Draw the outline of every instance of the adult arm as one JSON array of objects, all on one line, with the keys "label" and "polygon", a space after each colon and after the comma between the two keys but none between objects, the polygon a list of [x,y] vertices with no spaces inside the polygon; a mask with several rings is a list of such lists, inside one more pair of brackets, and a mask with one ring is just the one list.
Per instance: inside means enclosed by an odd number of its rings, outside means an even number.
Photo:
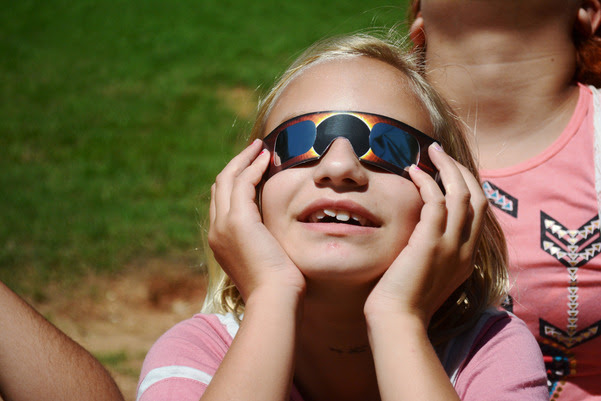
[{"label": "adult arm", "polygon": [[66,400],[124,400],[117,386],[107,371],[93,356],[48,321],[0,281],[0,395],[6,401],[35,401],[43,399]]}]

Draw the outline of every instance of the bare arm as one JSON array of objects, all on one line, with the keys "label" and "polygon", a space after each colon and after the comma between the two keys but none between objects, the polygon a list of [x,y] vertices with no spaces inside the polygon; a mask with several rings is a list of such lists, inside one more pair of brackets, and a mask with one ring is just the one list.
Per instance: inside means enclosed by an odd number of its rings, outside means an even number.
[{"label": "bare arm", "polygon": [[370,336],[370,342],[375,361],[379,387],[382,400],[439,400],[450,401],[459,399],[428,338],[426,329],[420,320],[399,315],[368,319],[368,328]]},{"label": "bare arm", "polygon": [[378,283],[368,298],[365,307],[370,343],[373,351],[381,397],[385,401],[406,399],[417,400],[460,400],[441,364],[427,335],[427,328],[434,313],[458,286],[469,277],[473,270],[473,256],[479,240],[482,219],[487,206],[487,202],[477,181],[466,169],[455,162],[443,152],[431,147],[429,151],[432,159],[440,171],[446,194],[442,193],[436,184],[428,175],[411,167],[411,178],[419,189],[424,203],[420,219],[407,245]]},{"label": "bare arm", "polygon": [[203,400],[239,400],[282,401],[288,399],[293,378],[296,335],[305,285],[303,276],[262,222],[258,208],[255,202],[256,186],[260,181],[269,160],[269,153],[258,155],[261,148],[260,142],[255,142],[233,159],[219,175],[212,189],[210,214],[211,226],[209,233],[209,243],[218,261],[235,283],[245,301],[245,314],[239,330],[224,358],[202,397]]},{"label": "bare arm", "polygon": [[79,400],[123,400],[121,393],[110,375],[94,357],[54,326],[2,283],[0,283],[0,394],[5,401],[30,401],[46,399],[81,401]]},{"label": "bare arm", "polygon": [[283,401],[289,399],[294,369],[294,353],[298,313],[298,298],[291,294],[279,294],[280,290],[274,289],[254,294],[247,304],[243,321],[237,334],[217,371],[203,395],[201,400],[234,400]]}]

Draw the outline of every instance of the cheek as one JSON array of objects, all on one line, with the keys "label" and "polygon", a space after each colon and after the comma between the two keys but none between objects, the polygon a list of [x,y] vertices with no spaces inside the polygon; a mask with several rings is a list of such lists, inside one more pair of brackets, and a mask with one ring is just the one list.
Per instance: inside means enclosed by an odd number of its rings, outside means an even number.
[{"label": "cheek", "polygon": [[[420,220],[421,211],[423,207],[423,201],[417,189],[410,181],[410,185],[404,185],[402,189],[393,193],[389,192],[389,197],[383,201],[393,206],[393,212],[391,215],[391,220],[395,226],[394,230],[396,239],[396,247],[401,249],[405,247],[410,237]],[[388,188],[396,188],[392,183]]]},{"label": "cheek", "polygon": [[273,180],[273,176],[270,180],[265,183],[261,189],[260,198],[260,205],[261,215],[264,223],[269,230],[275,212],[274,205],[278,203],[276,199],[276,194],[273,190],[273,186],[271,184]]},{"label": "cheek", "polygon": [[292,200],[297,184],[289,176],[286,170],[276,174],[266,182],[261,190],[261,212],[264,224],[270,231],[274,232],[279,222],[285,217],[288,207]]}]

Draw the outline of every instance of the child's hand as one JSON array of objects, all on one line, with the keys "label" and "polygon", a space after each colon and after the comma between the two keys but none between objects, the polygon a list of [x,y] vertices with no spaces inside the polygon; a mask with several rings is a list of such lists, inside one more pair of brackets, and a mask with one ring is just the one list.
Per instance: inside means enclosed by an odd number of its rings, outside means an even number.
[{"label": "child's hand", "polygon": [[304,292],[305,282],[301,273],[262,222],[261,216],[256,201],[256,189],[269,162],[269,151],[260,153],[262,141],[257,140],[230,161],[217,177],[211,188],[210,225],[208,241],[217,261],[233,281],[246,302],[250,294],[260,287],[293,292],[297,294]]},{"label": "child's hand", "polygon": [[459,285],[469,277],[474,268],[473,260],[475,251],[478,245],[482,223],[488,204],[480,185],[473,175],[465,168],[447,155],[436,144],[429,147],[429,155],[440,172],[446,193],[442,193],[436,182],[427,174],[414,167],[410,169],[411,178],[419,190],[424,202],[419,221],[406,246],[372,291],[365,305],[365,312],[368,317],[393,314],[419,318],[426,329],[435,312]]}]

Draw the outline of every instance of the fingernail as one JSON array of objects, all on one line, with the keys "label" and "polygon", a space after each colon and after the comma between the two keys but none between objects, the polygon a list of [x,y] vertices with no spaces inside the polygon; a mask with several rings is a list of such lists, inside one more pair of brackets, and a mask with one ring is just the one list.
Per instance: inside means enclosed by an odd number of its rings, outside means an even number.
[{"label": "fingernail", "polygon": [[249,147],[253,146],[255,144],[260,141],[261,141],[261,140],[257,138],[258,139],[254,139],[248,146]]},{"label": "fingernail", "polygon": [[443,149],[437,142],[433,142],[433,144],[431,146],[437,151],[442,152],[443,150]]},{"label": "fingernail", "polygon": [[421,169],[416,164],[412,164],[411,167],[412,169],[420,171]]},{"label": "fingernail", "polygon": [[269,152],[267,149],[263,149],[260,153],[259,156],[260,156],[266,153],[270,153]]}]

